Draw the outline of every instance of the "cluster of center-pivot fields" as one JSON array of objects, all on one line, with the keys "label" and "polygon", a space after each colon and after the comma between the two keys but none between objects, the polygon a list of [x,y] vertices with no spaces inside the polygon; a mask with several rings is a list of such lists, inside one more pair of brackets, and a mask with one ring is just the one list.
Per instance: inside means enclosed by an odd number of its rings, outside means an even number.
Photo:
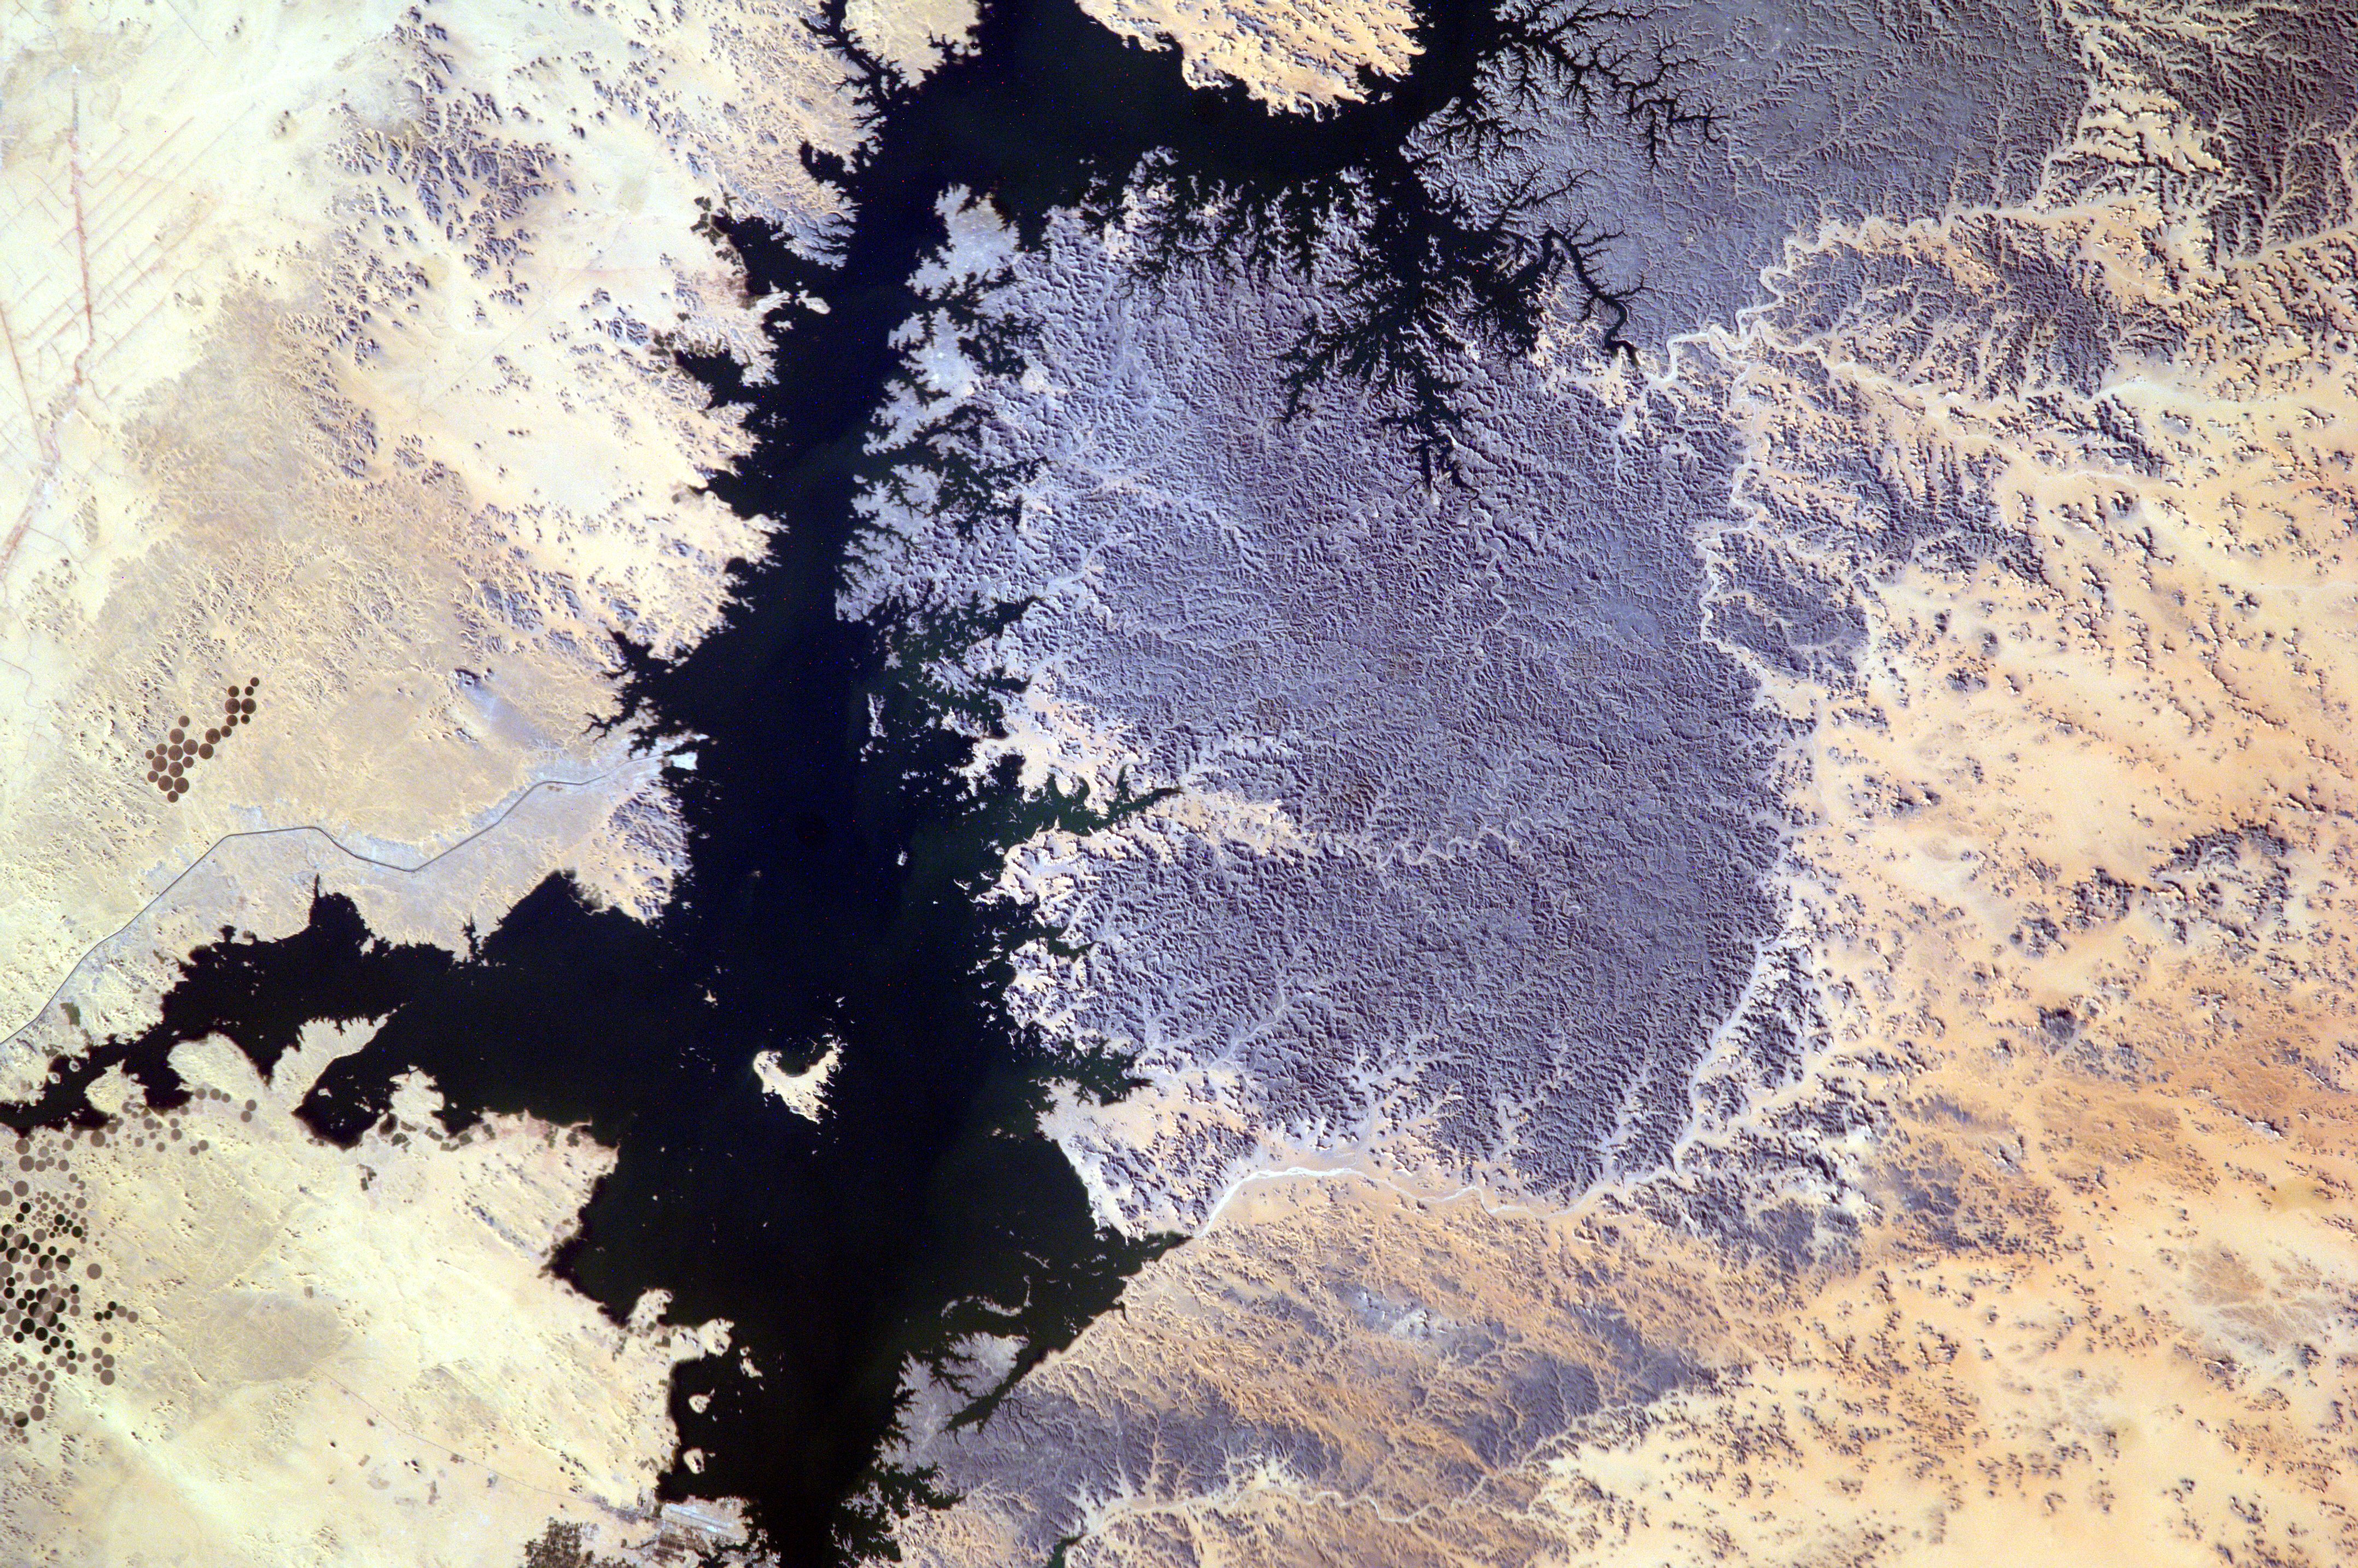
[{"label": "cluster of center-pivot fields", "polygon": [[259,678],[249,679],[243,687],[227,687],[220,723],[197,733],[189,715],[179,715],[164,741],[145,752],[147,783],[158,788],[168,801],[176,802],[189,787],[190,776],[200,762],[211,759],[236,728],[251,722],[256,709],[254,694]]}]

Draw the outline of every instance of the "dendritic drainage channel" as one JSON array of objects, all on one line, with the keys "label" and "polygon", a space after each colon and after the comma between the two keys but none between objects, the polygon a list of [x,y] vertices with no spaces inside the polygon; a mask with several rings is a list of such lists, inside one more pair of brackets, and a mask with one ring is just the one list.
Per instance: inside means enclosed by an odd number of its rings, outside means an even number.
[{"label": "dendritic drainage channel", "polygon": [[[228,933],[191,956],[156,1029],[70,1065],[16,1125],[92,1125],[78,1087],[99,1065],[121,1065],[165,1114],[187,1097],[168,1063],[174,1044],[221,1033],[267,1073],[308,1019],[385,1018],[368,1045],[330,1066],[301,1111],[317,1132],[349,1144],[388,1114],[395,1078],[416,1068],[436,1080],[453,1130],[496,1110],[581,1126],[618,1153],[559,1269],[618,1320],[650,1289],[668,1290],[675,1322],[730,1318],[742,1356],[681,1368],[671,1411],[702,1471],[674,1470],[665,1493],[741,1496],[782,1562],[838,1563],[883,1552],[895,1512],[935,1500],[926,1477],[879,1467],[909,1360],[954,1372],[954,1345],[981,1332],[1019,1341],[1015,1376],[1074,1337],[1172,1238],[1133,1240],[1095,1226],[1079,1181],[1036,1123],[1055,1083],[1110,1098],[1125,1087],[1119,1064],[1072,1053],[1014,1022],[1003,1002],[1012,951],[1053,936],[1022,906],[985,900],[1011,848],[1049,827],[1088,828],[1137,804],[1024,792],[1011,767],[973,780],[971,727],[990,722],[993,698],[936,689],[924,672],[1022,607],[888,608],[854,622],[836,611],[866,492],[897,466],[952,460],[924,449],[870,453],[879,411],[906,368],[894,332],[926,308],[911,279],[944,238],[938,203],[956,188],[987,197],[1034,242],[1053,211],[1120,203],[1144,165],[1159,194],[1169,254],[1214,253],[1244,266],[1310,262],[1328,243],[1360,256],[1340,334],[1303,345],[1303,376],[1360,375],[1395,401],[1406,440],[1446,445],[1449,374],[1435,354],[1455,313],[1513,337],[1567,270],[1594,304],[1626,307],[1586,271],[1601,254],[1570,219],[1463,211],[1424,181],[1418,139],[1452,127],[1479,138],[1485,69],[1502,56],[1577,68],[1543,12],[1456,5],[1430,11],[1412,70],[1315,121],[1272,114],[1239,93],[1189,87],[1177,55],[1127,46],[1064,0],[986,5],[972,48],[914,86],[871,72],[877,137],[856,167],[811,159],[848,194],[856,218],[832,255],[800,254],[756,223],[715,215],[759,294],[796,290],[827,304],[777,332],[775,380],[751,387],[731,361],[687,361],[718,398],[751,404],[758,451],[711,489],[741,513],[778,522],[770,555],[736,569],[738,605],[722,629],[675,663],[628,647],[631,708],[658,736],[696,735],[698,766],[679,786],[694,860],[670,908],[651,925],[592,905],[561,878],[530,894],[462,958],[375,942],[343,900],[319,898],[308,930],[274,942]],[[756,1060],[801,1068],[839,1051],[821,1119],[787,1115],[763,1089]],[[1645,84],[1582,79],[1639,135],[1677,134],[1699,122]],[[982,470],[945,490],[951,504],[1001,505],[1015,478]]]}]

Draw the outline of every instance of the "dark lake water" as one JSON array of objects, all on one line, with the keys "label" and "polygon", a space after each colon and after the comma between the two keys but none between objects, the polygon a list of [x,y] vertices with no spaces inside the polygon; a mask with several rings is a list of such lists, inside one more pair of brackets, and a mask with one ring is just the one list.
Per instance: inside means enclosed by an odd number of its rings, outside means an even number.
[{"label": "dark lake water", "polygon": [[[670,910],[652,926],[588,907],[562,878],[543,884],[462,957],[376,943],[344,900],[318,898],[309,929],[277,942],[223,940],[192,954],[156,1029],[68,1065],[44,1101],[0,1116],[17,1126],[92,1118],[80,1089],[99,1067],[121,1060],[166,1104],[177,1097],[165,1056],[175,1044],[220,1030],[267,1066],[309,1018],[388,1018],[369,1046],[332,1067],[302,1112],[323,1135],[349,1142],[384,1112],[393,1076],[419,1067],[438,1080],[454,1125],[496,1110],[582,1125],[619,1152],[560,1272],[618,1318],[649,1288],[671,1291],[675,1322],[727,1317],[764,1377],[742,1378],[733,1357],[682,1368],[671,1406],[684,1443],[710,1455],[702,1475],[671,1474],[666,1495],[743,1496],[786,1563],[842,1563],[878,1548],[877,1497],[914,1497],[915,1484],[875,1471],[903,1363],[978,1328],[1021,1336],[1036,1355],[1068,1342],[1168,1240],[1132,1242],[1094,1226],[1076,1177],[1034,1124],[1048,1085],[1060,1079],[1120,1093],[1120,1065],[1075,1056],[1014,1025],[1003,1004],[1010,951],[1038,935],[1024,909],[980,901],[1009,847],[1055,820],[1082,825],[1098,804],[1025,795],[1005,775],[974,785],[957,775],[969,755],[910,656],[973,630],[903,610],[848,622],[834,609],[861,491],[891,462],[862,451],[888,382],[902,370],[889,335],[921,307],[906,279],[944,236],[935,202],[952,185],[987,194],[1033,239],[1051,211],[1109,200],[1146,155],[1162,152],[1191,200],[1222,184],[1275,206],[1347,170],[1399,161],[1403,137],[1467,85],[1500,35],[1485,7],[1435,8],[1417,69],[1374,102],[1316,120],[1272,116],[1240,95],[1186,87],[1175,54],[1126,47],[1065,0],[987,5],[976,49],[913,90],[875,86],[882,112],[873,149],[853,167],[813,161],[850,195],[857,218],[832,257],[798,255],[756,224],[719,220],[763,289],[804,287],[829,303],[781,336],[775,384],[748,389],[727,362],[684,360],[718,398],[752,404],[758,454],[710,488],[731,505],[781,521],[773,555],[737,568],[739,603],[721,630],[674,664],[628,651],[630,707],[661,733],[697,735],[698,769],[678,777],[693,860]],[[763,1049],[803,1064],[830,1037],[843,1045],[824,1121],[810,1125],[760,1094],[750,1063]]]}]

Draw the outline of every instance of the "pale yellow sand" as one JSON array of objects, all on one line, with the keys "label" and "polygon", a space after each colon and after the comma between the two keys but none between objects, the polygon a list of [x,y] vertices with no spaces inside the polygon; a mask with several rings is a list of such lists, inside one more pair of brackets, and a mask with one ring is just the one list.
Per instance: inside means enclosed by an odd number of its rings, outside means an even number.
[{"label": "pale yellow sand", "polygon": [[1417,53],[1414,10],[1398,0],[1377,4],[1337,4],[1331,0],[1278,3],[1268,0],[1080,0],[1084,10],[1118,34],[1149,48],[1177,47],[1184,57],[1187,80],[1204,87],[1234,81],[1272,107],[1305,114],[1365,97],[1358,77],[1363,68],[1380,77],[1401,75]]},{"label": "pale yellow sand", "polygon": [[[67,4],[0,16],[0,1091],[31,1093],[51,1054],[146,1025],[177,957],[226,925],[272,936],[301,925],[315,884],[352,896],[381,936],[455,946],[553,871],[571,871],[596,898],[652,914],[683,860],[665,762],[585,728],[615,707],[614,633],[676,653],[718,623],[730,559],[761,552],[766,528],[695,492],[747,439],[671,362],[674,345],[730,350],[763,374],[762,323],[788,304],[746,297],[738,262],[697,229],[708,205],[757,213],[808,234],[835,212],[795,154],[804,141],[849,152],[859,132],[840,70],[793,6],[710,0],[678,6]],[[546,1269],[611,1154],[563,1130],[507,1119],[446,1148],[422,1083],[405,1091],[401,1129],[345,1153],[318,1143],[287,1113],[341,1041],[318,1033],[268,1086],[218,1041],[175,1058],[206,1094],[166,1127],[128,1108],[105,1146],[37,1134],[25,1178],[81,1195],[106,1292],[140,1315],[109,1323],[114,1381],[62,1377],[24,1439],[0,1445],[0,1560],[92,1564],[513,1563],[555,1523],[608,1561],[742,1543],[733,1504],[657,1509],[652,1490],[676,1440],[665,1408],[673,1362],[726,1347],[726,1325],[659,1327],[660,1300],[618,1329]],[[258,676],[255,715],[194,765],[177,803],[147,783],[145,754],[181,716],[218,730],[228,688]],[[0,1405],[34,1392],[0,1349]]]},{"label": "pale yellow sand", "polygon": [[828,1084],[841,1058],[841,1043],[830,1041],[821,1056],[800,1073],[787,1072],[778,1053],[764,1051],[755,1055],[752,1068],[763,1093],[791,1112],[817,1123],[826,1113]]},{"label": "pale yellow sand", "polygon": [[[744,447],[737,423],[670,364],[671,341],[730,348],[760,364],[759,320],[781,305],[745,299],[735,262],[696,232],[700,202],[725,202],[807,231],[833,210],[792,150],[804,140],[848,149],[858,133],[838,72],[794,9],[720,1],[660,12],[516,3],[422,19],[404,5],[59,5],[0,18],[0,935],[13,958],[0,982],[0,1029],[15,1030],[74,961],[227,831],[308,824],[419,859],[473,831],[536,780],[591,778],[621,762],[624,739],[586,736],[585,719],[612,709],[612,632],[674,651],[716,623],[728,559],[761,551],[763,531],[693,490]],[[172,805],[146,781],[144,755],[181,714],[215,724],[226,687],[260,676],[258,710]],[[669,873],[662,852],[581,855],[590,881],[633,903]]]},{"label": "pale yellow sand", "polygon": [[[2223,258],[2211,248],[2204,202],[2224,199],[2214,142],[2148,79],[2109,75],[2040,196],[2022,208],[1804,235],[1768,283],[1779,302],[1735,330],[1690,343],[1649,395],[1718,401],[1745,441],[1734,521],[1702,542],[1723,568],[1747,534],[1855,589],[1866,637],[1853,673],[1762,670],[1769,699],[1805,723],[1786,774],[1795,819],[1787,935],[1827,1008],[1828,1038],[1808,1077],[1693,1130],[1677,1171],[1591,1194],[1554,1214],[1397,1172],[1272,1173],[1247,1184],[1198,1239],[1164,1258],[982,1433],[918,1445],[985,1479],[961,1507],[905,1531],[919,1563],[1018,1562],[1044,1506],[1081,1505],[1069,1564],[2336,1564],[2358,1560],[2358,1060],[2349,1044],[2358,1014],[2358,234],[2342,227]],[[1532,1366],[1585,1368],[1603,1407],[1486,1448],[1483,1422],[1534,1409]],[[1960,557],[1893,530],[1881,499],[1910,496],[2017,547]],[[2072,311],[2099,324],[2113,366],[2093,384],[2071,374]],[[2123,29],[2159,25],[2087,14],[2078,23],[2101,71]],[[1683,1370],[1667,1393],[1631,1371],[1641,1352]],[[1111,1462],[1147,1430],[1169,1433],[1142,1468]]]},{"label": "pale yellow sand", "polygon": [[951,52],[963,49],[969,42],[978,19],[973,0],[847,0],[845,24],[859,47],[912,81],[922,78]]},{"label": "pale yellow sand", "polygon": [[[496,1119],[453,1146],[429,1119],[436,1097],[415,1083],[400,1096],[397,1130],[373,1130],[350,1152],[319,1142],[289,1114],[323,1066],[367,1037],[317,1025],[268,1085],[225,1042],[182,1047],[174,1060],[200,1094],[185,1111],[153,1117],[113,1078],[93,1097],[124,1114],[103,1137],[38,1133],[6,1161],[42,1191],[86,1195],[86,1230],[73,1270],[92,1303],[118,1302],[127,1314],[72,1330],[83,1346],[117,1357],[105,1382],[89,1372],[60,1375],[41,1420],[0,1439],[0,1557],[75,1564],[514,1563],[554,1519],[581,1525],[585,1541],[619,1552],[684,1534],[651,1498],[675,1437],[664,1403],[671,1365],[727,1348],[725,1323],[690,1331],[655,1326],[659,1300],[622,1328],[548,1275],[546,1263],[612,1155],[578,1135],[523,1119]],[[0,1412],[12,1416],[28,1404],[22,1344],[0,1352]]]}]

